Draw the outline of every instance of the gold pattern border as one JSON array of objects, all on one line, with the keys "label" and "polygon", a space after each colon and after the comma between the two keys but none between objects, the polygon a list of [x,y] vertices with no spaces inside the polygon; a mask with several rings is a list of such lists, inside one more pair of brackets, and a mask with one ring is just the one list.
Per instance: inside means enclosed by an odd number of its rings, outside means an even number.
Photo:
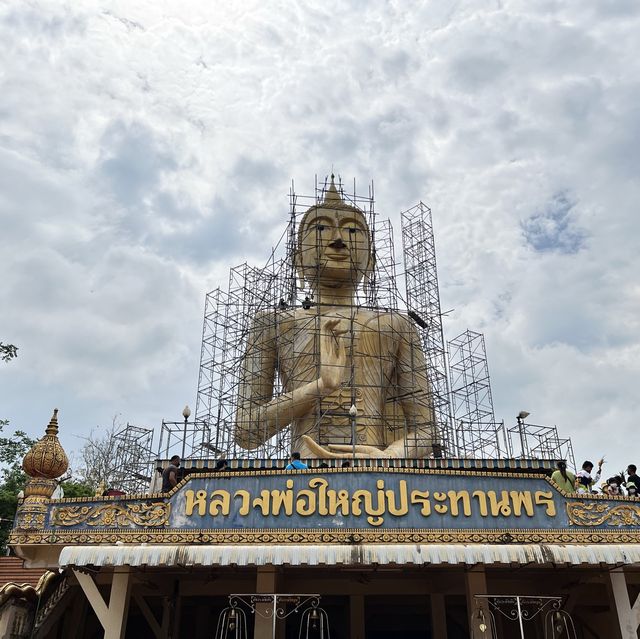
[{"label": "gold pattern border", "polygon": [[583,526],[598,526],[604,524],[611,526],[640,526],[640,505],[636,504],[621,504],[613,506],[606,503],[596,503],[568,502],[566,506],[568,518],[571,524]]},{"label": "gold pattern border", "polygon": [[555,544],[640,543],[640,531],[608,531],[604,530],[578,531],[535,529],[526,530],[516,529],[493,530],[481,529],[457,530],[453,529],[435,530],[412,529],[388,531],[371,531],[364,529],[307,529],[249,530],[228,529],[224,530],[205,529],[201,530],[130,531],[122,530],[93,531],[31,532],[11,532],[9,539],[10,545],[49,544],[63,545],[76,544],[88,545],[120,542],[126,544],[149,543],[176,544],[245,544],[252,543],[275,544],[313,544],[336,543],[342,544],[379,543],[439,543],[462,544],[474,543],[505,544],[516,543]]},{"label": "gold pattern border", "polygon": [[104,504],[81,506],[54,506],[51,512],[50,521],[53,526],[73,526],[79,524],[86,524],[87,526],[122,527],[133,525],[144,527],[162,527],[168,523],[170,510],[170,502],[143,503]]}]

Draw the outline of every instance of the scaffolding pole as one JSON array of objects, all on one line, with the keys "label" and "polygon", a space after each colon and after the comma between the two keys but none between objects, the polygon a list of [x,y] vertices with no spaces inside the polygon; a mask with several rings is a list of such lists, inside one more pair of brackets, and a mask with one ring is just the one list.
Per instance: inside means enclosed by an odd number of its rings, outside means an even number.
[{"label": "scaffolding pole", "polygon": [[490,379],[484,337],[481,333],[467,330],[448,342],[448,355],[453,418],[456,425],[456,439],[459,455],[468,458],[502,458],[510,456],[510,447],[503,423],[497,423],[495,419]]},{"label": "scaffolding pole", "polygon": [[152,478],[154,452],[153,447],[153,429],[139,427],[127,423],[125,427],[114,434],[115,445],[114,474],[111,487],[129,494],[145,492],[149,488]]},{"label": "scaffolding pole", "polygon": [[435,243],[431,210],[421,202],[414,207],[401,213],[406,289],[406,295],[408,314],[416,324],[427,361],[428,377],[431,385],[433,407],[442,440],[443,451],[446,456],[456,456],[457,449],[451,417],[449,379],[447,372],[447,365],[437,271]]}]

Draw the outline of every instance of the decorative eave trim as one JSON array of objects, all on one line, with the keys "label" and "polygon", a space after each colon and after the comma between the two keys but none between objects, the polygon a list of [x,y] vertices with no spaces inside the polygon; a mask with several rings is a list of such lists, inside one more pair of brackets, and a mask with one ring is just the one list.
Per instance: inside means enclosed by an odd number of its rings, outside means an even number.
[{"label": "decorative eave trim", "polygon": [[484,529],[455,529],[429,530],[411,529],[390,531],[357,529],[267,529],[247,530],[229,529],[225,530],[213,529],[190,530],[182,529],[151,531],[113,529],[98,531],[60,531],[12,532],[9,539],[11,545],[81,545],[122,543],[127,544],[151,543],[156,544],[320,544],[333,543],[355,545],[362,543],[373,544],[405,543],[410,544],[440,543],[451,544],[509,544],[513,543],[530,544],[593,544],[604,543],[611,544],[640,543],[640,531],[605,531],[601,530],[579,531],[570,531],[559,529],[504,529],[500,530]]}]

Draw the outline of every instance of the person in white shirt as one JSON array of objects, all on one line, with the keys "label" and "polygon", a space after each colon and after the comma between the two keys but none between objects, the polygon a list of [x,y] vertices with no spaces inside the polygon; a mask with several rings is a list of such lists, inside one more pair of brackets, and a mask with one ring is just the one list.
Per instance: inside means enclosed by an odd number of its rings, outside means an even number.
[{"label": "person in white shirt", "polygon": [[601,459],[598,463],[598,470],[594,478],[591,473],[595,465],[590,461],[585,461],[582,466],[582,470],[577,473],[576,480],[576,491],[579,493],[588,493],[592,491],[592,488],[600,479],[603,460]]}]

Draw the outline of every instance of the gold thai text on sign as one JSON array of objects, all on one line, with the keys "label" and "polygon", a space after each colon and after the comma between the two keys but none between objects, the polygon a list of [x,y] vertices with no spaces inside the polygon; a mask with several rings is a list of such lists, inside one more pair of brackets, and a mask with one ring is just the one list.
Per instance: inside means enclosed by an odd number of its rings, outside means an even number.
[{"label": "gold thai text on sign", "polygon": [[187,516],[229,515],[233,504],[239,515],[245,517],[255,510],[265,517],[296,514],[303,517],[316,516],[365,516],[368,523],[373,526],[381,526],[388,514],[399,518],[408,514],[414,508],[425,518],[433,514],[457,517],[470,517],[474,514],[484,517],[502,518],[527,516],[532,518],[540,508],[547,517],[555,517],[556,511],[552,491],[480,490],[469,491],[463,490],[434,491],[409,489],[406,480],[400,480],[396,488],[387,487],[384,480],[376,480],[376,490],[359,489],[355,490],[330,488],[328,481],[319,477],[308,480],[306,488],[294,489],[293,479],[286,480],[286,489],[263,489],[255,493],[242,489],[231,492],[221,489],[211,491],[201,490],[185,490],[185,512]]}]

